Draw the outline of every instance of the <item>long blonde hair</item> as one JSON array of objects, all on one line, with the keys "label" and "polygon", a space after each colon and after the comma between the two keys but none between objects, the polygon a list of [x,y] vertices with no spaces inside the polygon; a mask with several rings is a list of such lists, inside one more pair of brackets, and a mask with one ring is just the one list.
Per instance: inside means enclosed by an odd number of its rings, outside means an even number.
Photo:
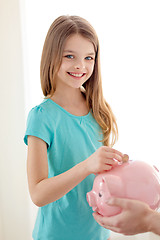
[{"label": "long blonde hair", "polygon": [[104,145],[109,146],[113,146],[118,137],[118,130],[115,118],[111,109],[109,105],[105,100],[103,96],[102,84],[100,66],[100,56],[99,43],[97,35],[95,31],[88,21],[78,16],[70,16],[60,16],[53,22],[48,31],[43,48],[41,60],[40,73],[41,81],[41,85],[44,96],[52,96],[54,93],[56,88],[55,79],[57,73],[59,69],[61,64],[64,45],[67,39],[73,34],[79,34],[84,37],[90,40],[94,47],[96,55],[95,60],[94,70],[91,76],[83,85],[85,91],[85,95],[88,108],[92,109],[93,115],[95,119],[98,123],[102,129],[104,138],[103,139]]}]

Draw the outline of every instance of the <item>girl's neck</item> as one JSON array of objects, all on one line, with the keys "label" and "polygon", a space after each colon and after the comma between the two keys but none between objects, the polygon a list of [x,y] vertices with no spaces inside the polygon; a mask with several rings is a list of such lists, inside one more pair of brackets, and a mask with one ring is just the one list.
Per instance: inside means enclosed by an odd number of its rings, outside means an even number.
[{"label": "girl's neck", "polygon": [[80,89],[72,89],[75,91],[63,91],[63,93],[60,91],[56,90],[51,98],[51,100],[52,100],[59,105],[69,112],[74,115],[81,116],[88,114],[89,110],[87,106],[85,97],[83,93],[82,93]]},{"label": "girl's neck", "polygon": [[79,105],[85,102],[85,98],[83,94],[80,89],[70,89],[69,91],[64,90],[63,92],[58,90],[58,88],[54,93],[52,97],[51,98],[53,101],[62,106],[74,106]]}]

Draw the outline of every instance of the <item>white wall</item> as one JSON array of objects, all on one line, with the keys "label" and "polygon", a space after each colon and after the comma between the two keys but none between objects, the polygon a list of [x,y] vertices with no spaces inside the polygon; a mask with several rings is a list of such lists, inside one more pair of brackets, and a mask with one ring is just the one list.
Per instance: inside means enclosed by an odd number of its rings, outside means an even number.
[{"label": "white wall", "polygon": [[26,176],[26,151],[23,142],[23,137],[25,125],[24,86],[23,74],[22,51],[19,4],[19,0],[1,0],[0,3],[0,84],[1,88],[0,101],[0,134],[1,132],[0,143],[1,148],[0,153],[0,240],[27,240],[31,239],[31,231],[29,225],[29,218],[30,216],[28,204],[28,194]]}]

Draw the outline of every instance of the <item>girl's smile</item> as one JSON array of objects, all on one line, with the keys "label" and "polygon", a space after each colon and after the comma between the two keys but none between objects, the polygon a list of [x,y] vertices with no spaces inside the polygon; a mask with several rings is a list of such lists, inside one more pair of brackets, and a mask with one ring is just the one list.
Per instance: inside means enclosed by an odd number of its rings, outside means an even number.
[{"label": "girl's smile", "polygon": [[81,77],[85,76],[86,73],[77,73],[69,72],[67,73],[73,77],[77,78],[81,78]]}]

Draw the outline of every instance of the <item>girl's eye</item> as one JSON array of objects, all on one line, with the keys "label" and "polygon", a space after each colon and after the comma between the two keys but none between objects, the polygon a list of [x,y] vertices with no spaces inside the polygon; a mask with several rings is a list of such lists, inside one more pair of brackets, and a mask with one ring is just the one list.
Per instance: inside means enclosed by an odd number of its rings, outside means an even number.
[{"label": "girl's eye", "polygon": [[73,59],[74,58],[73,55],[66,55],[65,57],[69,59]]},{"label": "girl's eye", "polygon": [[88,60],[93,60],[93,58],[89,56],[84,59]]}]

